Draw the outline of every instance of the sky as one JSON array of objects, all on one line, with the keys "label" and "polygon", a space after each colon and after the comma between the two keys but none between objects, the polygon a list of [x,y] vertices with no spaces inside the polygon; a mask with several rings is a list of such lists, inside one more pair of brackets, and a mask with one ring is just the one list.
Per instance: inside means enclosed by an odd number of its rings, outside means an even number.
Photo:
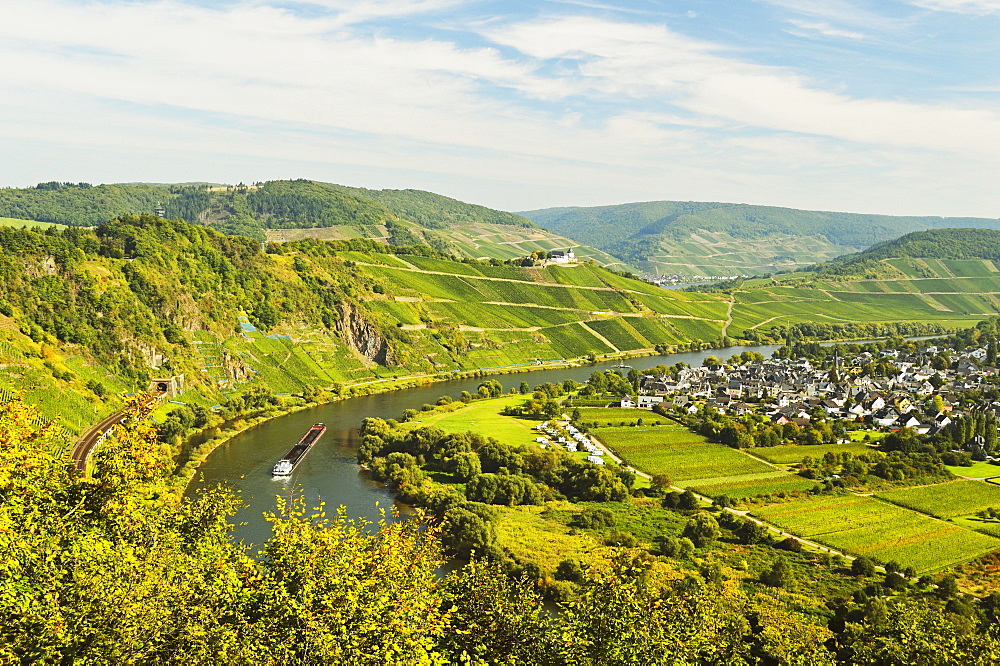
[{"label": "sky", "polygon": [[882,214],[1000,217],[1000,0],[693,0],[689,1],[491,0],[1,0],[0,19],[0,186],[21,187],[44,181],[249,183],[282,178],[307,178],[370,188],[417,188],[509,211],[656,200],[720,201]]}]

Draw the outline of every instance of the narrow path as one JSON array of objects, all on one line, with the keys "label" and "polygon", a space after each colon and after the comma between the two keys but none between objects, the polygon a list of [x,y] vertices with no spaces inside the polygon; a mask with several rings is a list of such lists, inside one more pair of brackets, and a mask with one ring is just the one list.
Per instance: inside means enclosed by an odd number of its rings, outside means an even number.
[{"label": "narrow path", "polygon": [[754,325],[750,327],[750,331],[758,328],[775,320],[786,317],[788,315],[778,315],[765,320]]},{"label": "narrow path", "polygon": [[606,344],[617,354],[621,354],[623,351],[616,346],[608,339],[597,331],[587,325],[587,322],[579,322],[582,327],[600,340]]},{"label": "narrow path", "polygon": [[735,449],[740,453],[754,460],[762,463],[784,473],[793,474],[786,468],[749,453],[746,449]]},{"label": "narrow path", "polygon": [[733,318],[733,310],[735,301],[735,297],[734,295],[730,297],[728,302],[727,313],[727,318],[721,330],[720,337],[726,337],[729,326],[732,324]]}]

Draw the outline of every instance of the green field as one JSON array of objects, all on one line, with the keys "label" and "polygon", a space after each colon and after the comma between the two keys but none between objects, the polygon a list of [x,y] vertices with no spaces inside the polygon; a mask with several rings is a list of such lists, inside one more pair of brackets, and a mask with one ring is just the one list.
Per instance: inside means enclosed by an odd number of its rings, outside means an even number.
[{"label": "green field", "polygon": [[974,462],[971,466],[947,466],[947,469],[956,475],[979,479],[983,479],[991,477],[1000,476],[1000,465],[996,465],[985,461]]},{"label": "green field", "polygon": [[806,457],[811,457],[815,459],[820,459],[828,452],[840,453],[847,452],[855,455],[872,451],[873,449],[859,442],[851,442],[842,444],[800,445],[786,445],[771,447],[761,447],[750,450],[751,454],[776,464],[794,464],[799,463]]},{"label": "green field", "polygon": [[712,497],[727,496],[732,499],[737,500],[751,499],[759,496],[763,498],[780,493],[805,492],[815,487],[818,482],[795,475],[775,471],[775,475],[765,478],[748,478],[744,476],[714,484],[705,484],[700,480],[692,481],[684,484],[694,491]]},{"label": "green field", "polygon": [[975,513],[980,510],[990,507],[1000,507],[1000,486],[963,479],[940,484],[915,488],[904,488],[878,493],[877,497],[908,508],[941,518],[946,518]]},{"label": "green field", "polygon": [[970,560],[1000,547],[1000,539],[975,532],[875,498],[848,496],[826,496],[775,505],[755,511],[756,515],[791,532],[853,554],[869,556],[883,562],[894,561],[922,572],[938,570]]},{"label": "green field", "polygon": [[4,217],[0,217],[0,227],[31,228],[37,228],[46,229],[50,228],[61,229],[66,229],[65,225],[53,223]]},{"label": "green field", "polygon": [[526,444],[533,443],[535,435],[533,428],[537,422],[502,415],[500,412],[506,407],[522,404],[526,397],[522,395],[510,395],[492,399],[474,401],[457,408],[453,411],[439,411],[418,414],[414,419],[406,423],[407,427],[433,426],[441,429],[448,433],[477,432],[490,436],[509,444]]},{"label": "green field", "polygon": [[597,434],[598,438],[622,457],[629,465],[653,475],[664,474],[676,482],[711,477],[726,477],[772,471],[767,465],[722,445],[713,443],[681,426],[642,426],[644,427],[602,428]]},{"label": "green field", "polygon": [[599,427],[604,427],[609,422],[615,425],[635,423],[638,419],[642,419],[644,425],[650,425],[654,423],[675,425],[675,421],[650,411],[642,409],[611,408],[580,407],[580,420],[589,423],[597,423]]}]

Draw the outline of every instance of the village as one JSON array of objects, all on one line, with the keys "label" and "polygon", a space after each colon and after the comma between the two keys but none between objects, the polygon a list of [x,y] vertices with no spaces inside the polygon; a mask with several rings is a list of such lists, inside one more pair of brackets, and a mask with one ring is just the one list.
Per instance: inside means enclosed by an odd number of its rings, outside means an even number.
[{"label": "village", "polygon": [[[915,353],[901,353],[890,348],[877,353],[865,352],[849,358],[836,357],[831,368],[817,367],[806,358],[752,360],[736,365],[714,363],[700,367],[685,367],[670,375],[643,375],[637,397],[625,396],[616,407],[650,409],[665,402],[672,403],[674,409],[695,415],[701,406],[731,416],[765,413],[774,425],[793,424],[802,429],[818,417],[841,419],[888,431],[910,428],[920,434],[936,434],[967,412],[1000,414],[1000,401],[969,404],[961,398],[970,391],[981,391],[995,387],[996,368],[986,366],[987,348],[978,348],[951,354],[949,367],[940,367],[938,347],[928,346]],[[875,376],[862,368],[881,367],[885,376]]]}]

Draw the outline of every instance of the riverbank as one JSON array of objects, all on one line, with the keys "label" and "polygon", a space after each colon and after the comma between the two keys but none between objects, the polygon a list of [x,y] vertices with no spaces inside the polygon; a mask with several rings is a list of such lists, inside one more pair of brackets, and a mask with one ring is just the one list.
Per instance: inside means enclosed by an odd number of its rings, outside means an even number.
[{"label": "riverbank", "polygon": [[[604,355],[598,358],[583,358],[567,359],[563,362],[531,363],[496,368],[453,371],[363,381],[344,387],[339,394],[321,393],[320,400],[295,404],[283,404],[281,408],[270,410],[254,416],[234,419],[228,425],[219,423],[187,434],[186,445],[199,439],[204,440],[189,451],[188,458],[175,473],[179,487],[187,488],[196,477],[199,469],[218,448],[230,443],[233,439],[279,417],[288,416],[308,410],[324,411],[324,407],[364,397],[431,387],[452,382],[474,381],[500,376],[530,373],[569,373],[549,380],[558,382],[567,377],[585,381],[592,369],[611,368],[625,360],[648,358],[663,358],[660,362],[668,365],[681,361],[693,365],[702,361],[705,356],[722,351],[729,353],[755,351],[768,355],[779,345],[742,345],[719,347],[704,343],[693,343],[697,350],[678,349],[689,344],[673,346],[667,351],[646,350]],[[844,343],[867,343],[873,340],[833,340],[820,342],[825,345]],[[403,406],[399,406],[386,418],[394,418],[402,412]],[[359,414],[350,427],[356,429],[364,416]],[[420,408],[422,404],[416,403],[411,408]],[[292,396],[292,400],[303,400],[299,397]],[[439,395],[427,401],[432,403]]]},{"label": "riverbank", "polygon": [[[321,399],[297,404],[287,404],[279,409],[271,409],[253,416],[239,417],[228,422],[214,424],[187,434],[185,448],[200,439],[204,441],[188,450],[187,460],[174,472],[175,484],[185,489],[195,477],[199,468],[217,448],[227,443],[235,437],[271,420],[315,408],[361,397],[409,389],[457,380],[486,378],[495,376],[583,367],[595,364],[589,359],[568,359],[562,363],[527,364],[505,368],[491,369],[488,373],[481,369],[455,372],[450,371],[433,375],[416,375],[367,381],[345,386],[339,394],[323,393]],[[655,349],[649,354],[629,356],[619,355],[607,361],[656,356]],[[298,401],[303,399],[293,395]]]}]

